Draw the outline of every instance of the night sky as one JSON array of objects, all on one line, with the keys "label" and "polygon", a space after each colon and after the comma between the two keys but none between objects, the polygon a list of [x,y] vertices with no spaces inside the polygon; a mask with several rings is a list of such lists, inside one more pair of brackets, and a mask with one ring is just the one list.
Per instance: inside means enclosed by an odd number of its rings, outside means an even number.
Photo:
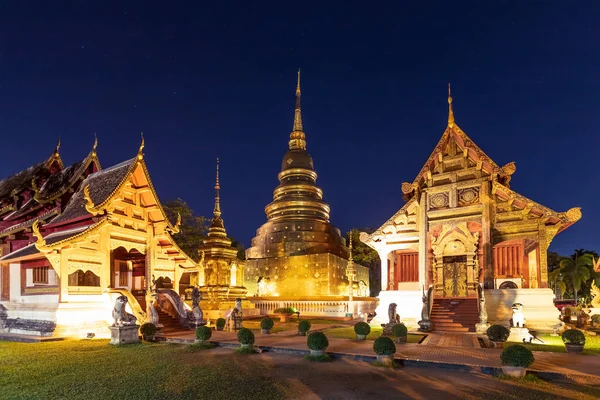
[{"label": "night sky", "polygon": [[222,208],[227,231],[247,245],[265,219],[264,206],[270,202],[292,127],[296,70],[302,68],[303,119],[307,142],[334,224],[342,229],[379,226],[402,206],[401,182],[412,182],[443,133],[447,122],[447,83],[451,81],[456,123],[499,165],[515,160],[517,169],[510,184],[514,190],[557,211],[582,206],[583,219],[557,237],[550,249],[568,254],[575,248],[600,249],[596,235],[600,224],[598,167],[600,160],[600,2],[577,2],[577,8],[560,1],[494,2],[421,2],[417,5],[367,6],[368,2],[288,1],[191,2],[113,1],[56,1],[0,1],[0,87],[1,177],[5,177],[48,157],[60,135],[62,159],[68,164],[87,156],[97,132],[99,157],[104,168],[136,155],[142,130],[146,139],[145,153],[152,179],[162,201],[181,197],[200,215],[212,213],[215,159],[221,158]]}]

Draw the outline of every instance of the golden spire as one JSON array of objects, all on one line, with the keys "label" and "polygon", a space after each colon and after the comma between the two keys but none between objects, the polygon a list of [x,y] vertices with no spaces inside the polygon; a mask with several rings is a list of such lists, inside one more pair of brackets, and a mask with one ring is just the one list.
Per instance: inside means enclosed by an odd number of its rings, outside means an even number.
[{"label": "golden spire", "polygon": [[220,192],[219,171],[219,158],[217,158],[216,170],[216,174],[215,195],[215,203],[214,210],[213,214],[216,216],[220,216],[221,215],[220,202]]},{"label": "golden spire", "polygon": [[292,149],[296,149],[305,150],[306,148],[305,135],[303,131],[302,119],[301,112],[301,100],[300,77],[300,68],[298,71],[298,76],[296,92],[296,101],[294,119],[293,130],[290,135],[289,148]]},{"label": "golden spire", "polygon": [[59,136],[57,141],[57,145],[56,145],[54,153],[57,154],[59,153],[60,145],[61,145],[60,136]]},{"label": "golden spire", "polygon": [[95,138],[92,150],[92,153],[95,157],[98,144],[98,140],[97,135],[95,132],[94,135]]},{"label": "golden spire", "polygon": [[350,231],[350,240],[349,247],[350,253],[349,258],[349,262],[353,262],[353,256],[352,252],[353,248],[352,239],[352,231]]},{"label": "golden spire", "polygon": [[448,83],[448,100],[449,108],[448,121],[448,125],[449,127],[453,127],[454,125],[454,117],[452,104],[451,89],[450,83]]},{"label": "golden spire", "polygon": [[144,159],[143,158],[143,149],[145,145],[145,141],[144,139],[143,132],[141,132],[141,143],[138,151],[137,158],[140,160]]}]

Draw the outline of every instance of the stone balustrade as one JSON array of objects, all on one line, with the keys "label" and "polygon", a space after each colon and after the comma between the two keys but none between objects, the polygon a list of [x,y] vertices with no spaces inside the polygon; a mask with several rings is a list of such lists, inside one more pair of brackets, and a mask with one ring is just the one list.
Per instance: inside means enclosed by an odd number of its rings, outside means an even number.
[{"label": "stone balustrade", "polygon": [[[347,297],[339,296],[334,297],[332,298],[325,297],[313,299],[286,299],[274,297],[253,297],[248,299],[260,310],[260,315],[265,315],[272,314],[277,308],[295,308],[302,316],[345,317],[347,313],[352,312],[354,316],[374,312],[377,305],[377,299],[364,297],[354,298],[350,304]],[[351,303],[351,310],[349,307]]]}]

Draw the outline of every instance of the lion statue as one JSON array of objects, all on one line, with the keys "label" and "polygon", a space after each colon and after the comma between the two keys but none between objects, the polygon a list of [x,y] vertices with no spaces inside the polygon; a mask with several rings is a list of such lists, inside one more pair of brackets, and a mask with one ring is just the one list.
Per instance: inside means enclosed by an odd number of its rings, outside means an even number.
[{"label": "lion statue", "polygon": [[202,325],[203,321],[203,312],[201,309],[199,304],[202,299],[201,292],[197,286],[195,286],[192,291],[192,311],[188,311],[188,319],[197,326]]},{"label": "lion statue", "polygon": [[400,323],[400,317],[396,312],[397,304],[392,302],[389,306],[388,310],[389,324],[392,325]]},{"label": "lion statue", "polygon": [[524,327],[526,321],[525,318],[523,311],[523,305],[520,303],[515,303],[512,305],[513,315],[511,321],[511,327]]},{"label": "lion statue", "polygon": [[127,313],[125,309],[128,302],[127,296],[122,295],[117,297],[114,308],[112,314],[114,321],[113,326],[135,325],[137,320],[135,316],[131,314]]}]

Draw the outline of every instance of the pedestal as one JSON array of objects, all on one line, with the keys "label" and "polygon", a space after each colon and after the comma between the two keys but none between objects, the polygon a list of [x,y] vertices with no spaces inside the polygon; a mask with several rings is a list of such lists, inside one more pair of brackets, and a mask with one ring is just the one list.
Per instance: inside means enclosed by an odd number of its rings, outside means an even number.
[{"label": "pedestal", "polygon": [[487,329],[491,326],[490,325],[489,323],[478,323],[474,326],[476,326],[476,333],[482,335],[486,334],[487,333]]},{"label": "pedestal", "polygon": [[418,330],[424,332],[428,332],[432,331],[433,327],[433,325],[432,321],[428,320],[422,320],[418,322],[419,328]]},{"label": "pedestal", "polygon": [[126,344],[139,343],[140,341],[138,333],[139,325],[125,325],[123,326],[109,326],[111,333],[111,337],[110,344],[115,345],[121,345]]},{"label": "pedestal", "polygon": [[529,332],[528,328],[522,327],[511,327],[510,330],[510,334],[507,340],[509,342],[523,342],[523,340],[527,341],[528,342],[532,339],[532,335]]}]

